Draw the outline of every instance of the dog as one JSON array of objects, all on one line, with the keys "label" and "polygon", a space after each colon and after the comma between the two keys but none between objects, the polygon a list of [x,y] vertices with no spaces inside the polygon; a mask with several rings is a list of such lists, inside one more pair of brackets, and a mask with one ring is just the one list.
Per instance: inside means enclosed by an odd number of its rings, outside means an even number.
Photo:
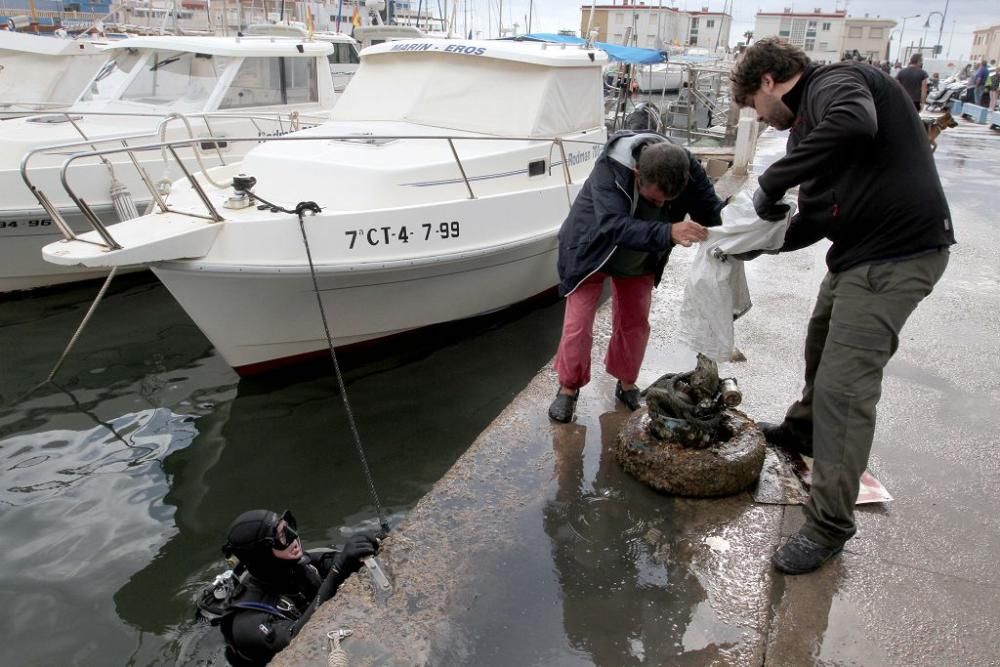
[{"label": "dog", "polygon": [[936,151],[937,145],[937,138],[945,129],[957,127],[958,123],[952,116],[950,111],[946,110],[943,114],[935,118],[926,118],[922,119],[928,134],[928,137],[932,152]]}]

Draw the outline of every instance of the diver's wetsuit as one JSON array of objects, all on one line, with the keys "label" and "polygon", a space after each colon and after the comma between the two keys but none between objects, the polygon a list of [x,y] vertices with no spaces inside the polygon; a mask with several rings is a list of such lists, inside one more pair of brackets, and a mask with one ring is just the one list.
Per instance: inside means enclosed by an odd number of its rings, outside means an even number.
[{"label": "diver's wetsuit", "polygon": [[227,644],[226,658],[233,667],[255,667],[265,665],[295,637],[319,605],[332,597],[346,576],[336,571],[328,578],[336,551],[309,551],[296,563],[292,563],[284,572],[275,571],[266,581],[250,574],[230,603],[235,610],[221,621],[221,628]]}]

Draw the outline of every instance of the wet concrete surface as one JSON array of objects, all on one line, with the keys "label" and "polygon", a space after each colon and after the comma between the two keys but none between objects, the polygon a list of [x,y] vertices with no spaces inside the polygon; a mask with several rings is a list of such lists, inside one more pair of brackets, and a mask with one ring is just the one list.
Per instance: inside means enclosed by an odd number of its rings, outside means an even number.
[{"label": "wet concrete surface", "polygon": [[[905,326],[899,351],[887,369],[870,467],[896,500],[857,510],[859,532],[841,555],[816,573],[792,578],[772,570],[769,558],[784,536],[794,533],[803,520],[799,506],[755,505],[748,492],[717,499],[687,499],[659,494],[620,470],[611,450],[627,412],[613,397],[614,383],[600,364],[610,333],[610,307],[603,306],[595,328],[594,379],[581,393],[575,423],[556,426],[545,415],[558,383],[550,365],[499,416],[387,540],[380,559],[394,581],[393,595],[377,598],[368,576],[353,576],[334,600],[320,608],[298,638],[272,665],[326,665],[325,632],[344,626],[355,632],[344,644],[354,665],[1000,665],[1000,573],[995,562],[1000,549],[1000,459],[997,455],[1000,406],[1000,227],[994,211],[1000,206],[1000,134],[966,122],[942,135],[936,158],[949,199],[959,240],[946,275]],[[740,408],[758,420],[778,420],[801,389],[803,337],[816,290],[825,272],[822,245],[794,253],[757,259],[746,266],[755,307],[736,324],[737,343],[747,362],[720,364],[721,375],[738,377],[745,399]],[[673,343],[686,271],[694,252],[678,249],[654,298],[651,341],[639,383],[644,386],[666,372],[693,368],[694,354]],[[758,152],[757,170],[782,152],[781,138],[765,134]]]}]

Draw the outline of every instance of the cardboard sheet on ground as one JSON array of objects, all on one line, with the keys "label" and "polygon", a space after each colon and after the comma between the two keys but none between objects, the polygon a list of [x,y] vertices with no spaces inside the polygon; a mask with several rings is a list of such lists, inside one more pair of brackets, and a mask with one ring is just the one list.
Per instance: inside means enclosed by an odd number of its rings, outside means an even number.
[{"label": "cardboard sheet on ground", "polygon": [[[755,501],[764,504],[804,504],[808,498],[812,469],[812,459],[769,445],[766,450],[765,459],[761,475],[752,492]],[[881,483],[870,471],[866,470],[862,476],[857,504],[881,503],[891,501],[892,497]]]}]

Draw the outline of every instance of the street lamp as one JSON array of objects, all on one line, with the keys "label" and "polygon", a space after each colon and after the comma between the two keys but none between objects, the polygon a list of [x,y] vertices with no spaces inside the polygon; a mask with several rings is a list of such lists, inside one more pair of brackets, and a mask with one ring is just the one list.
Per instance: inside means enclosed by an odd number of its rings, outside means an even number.
[{"label": "street lamp", "polygon": [[891,59],[891,44],[893,40],[893,35],[900,32],[898,28],[890,31],[887,42],[886,46],[886,50],[885,57],[886,61],[892,64]]},{"label": "street lamp", "polygon": [[930,12],[923,27],[927,30],[930,26],[930,17],[936,14],[940,17],[939,33],[937,40],[937,45],[939,49],[942,47],[941,41],[942,39],[943,27],[946,17],[950,0],[946,0],[944,11],[943,13],[935,11]]},{"label": "street lamp", "polygon": [[903,17],[903,21],[900,30],[900,43],[899,47],[897,51],[897,60],[901,65],[905,64],[901,62],[901,53],[903,45],[903,36],[905,32],[905,25],[907,20],[911,18],[917,18],[921,16],[920,14],[915,15]]}]

